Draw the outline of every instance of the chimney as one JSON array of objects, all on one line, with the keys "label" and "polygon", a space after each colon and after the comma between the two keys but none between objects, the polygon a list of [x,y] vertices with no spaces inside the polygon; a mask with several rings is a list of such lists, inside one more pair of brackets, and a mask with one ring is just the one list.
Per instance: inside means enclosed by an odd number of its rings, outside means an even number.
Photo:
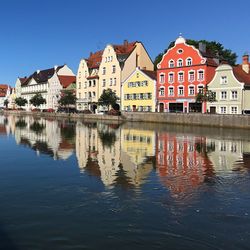
[{"label": "chimney", "polygon": [[242,69],[248,74],[250,70],[249,67],[250,69],[249,60],[249,54],[248,53],[244,53],[244,55],[242,57]]},{"label": "chimney", "polygon": [[38,75],[40,72],[40,70],[35,71],[37,72]]},{"label": "chimney", "polygon": [[55,65],[54,68],[54,70],[57,70],[58,66],[59,65]]},{"label": "chimney", "polygon": [[124,40],[124,46],[128,46],[128,40]]},{"label": "chimney", "polygon": [[206,51],[206,44],[202,43],[203,42],[199,42],[199,49],[200,51],[205,53]]}]

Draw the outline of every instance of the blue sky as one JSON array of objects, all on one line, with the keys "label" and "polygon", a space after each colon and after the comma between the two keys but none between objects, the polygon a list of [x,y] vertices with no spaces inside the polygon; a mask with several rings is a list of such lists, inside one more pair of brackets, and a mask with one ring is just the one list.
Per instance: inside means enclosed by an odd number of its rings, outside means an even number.
[{"label": "blue sky", "polygon": [[246,51],[250,51],[250,0],[226,1],[214,0],[204,1],[192,0],[188,1],[182,0],[177,1],[157,0],[121,0],[93,0],[89,1],[79,0],[0,0],[0,29],[1,33],[0,44],[0,83],[7,83],[14,86],[17,77],[27,76],[37,69],[45,69],[66,63],[76,72],[80,59],[88,57],[90,52],[102,49],[107,43],[122,43],[124,39],[142,41],[152,58],[165,49],[171,41],[176,39],[181,31],[185,38],[215,40],[238,54],[238,63],[240,63],[242,54]]}]

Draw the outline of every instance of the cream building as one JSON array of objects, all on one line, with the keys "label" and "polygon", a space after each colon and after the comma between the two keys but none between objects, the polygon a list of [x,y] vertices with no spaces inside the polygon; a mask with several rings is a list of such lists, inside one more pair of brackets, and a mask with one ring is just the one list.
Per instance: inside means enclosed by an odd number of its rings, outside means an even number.
[{"label": "cream building", "polygon": [[[63,82],[61,82],[60,77],[67,77],[71,79],[71,81],[75,81],[75,76],[73,72],[66,64],[62,66],[56,66],[52,68],[44,70],[38,70],[28,77],[26,78],[18,78],[16,82],[17,97],[21,97],[25,98],[28,102],[25,106],[25,110],[30,110],[34,108],[30,103],[30,99],[36,94],[41,94],[46,100],[46,104],[41,105],[39,108],[42,109],[49,109],[47,108],[58,109],[58,101],[60,98],[61,91],[63,88]],[[21,84],[21,89],[20,87]]]},{"label": "cream building", "polygon": [[[152,61],[142,43],[140,42],[132,42],[124,41],[124,43],[120,45],[114,45],[108,44],[103,51],[100,51],[93,54],[91,53],[89,58],[80,61],[77,77],[77,109],[92,109],[92,111],[96,111],[96,104],[103,91],[109,88],[110,89],[115,92],[118,97],[121,98],[121,84],[137,67],[146,70],[153,70],[154,66]],[[101,106],[99,110],[104,109]]]},{"label": "cream building", "polygon": [[227,114],[241,114],[245,112],[250,112],[250,71],[249,56],[244,54],[242,65],[232,66],[227,64],[223,64],[217,67],[215,75],[211,82],[208,85],[208,89],[215,93],[216,98],[216,102],[207,102],[207,108],[210,113]]}]

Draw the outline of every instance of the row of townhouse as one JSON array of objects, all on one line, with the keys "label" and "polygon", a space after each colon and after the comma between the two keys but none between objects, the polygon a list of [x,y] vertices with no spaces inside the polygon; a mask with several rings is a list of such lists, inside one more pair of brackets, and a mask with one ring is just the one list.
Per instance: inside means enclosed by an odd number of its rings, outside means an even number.
[{"label": "row of townhouse", "polygon": [[15,93],[15,89],[10,86],[7,84],[0,84],[0,107],[1,109],[7,107],[5,106],[12,107],[13,105],[13,97]]},{"label": "row of townhouse", "polygon": [[58,109],[58,100],[60,99],[62,90],[69,89],[75,89],[76,81],[76,77],[72,70],[66,65],[56,66],[55,67],[43,70],[38,70],[33,73],[28,77],[24,77],[22,78],[18,77],[16,82],[15,89],[15,93],[16,91],[15,97],[21,97],[26,99],[27,103],[24,108],[27,110],[30,110],[34,108],[30,102],[32,97],[37,94],[41,94],[44,99],[45,97],[46,103],[40,106],[41,109]]},{"label": "row of townhouse", "polygon": [[[221,64],[219,57],[207,49],[205,44],[200,43],[198,48],[188,44],[181,35],[176,40],[173,47],[168,49],[157,66],[157,70],[153,71],[153,64],[146,50],[141,42],[130,42],[126,41],[121,45],[107,45],[105,49],[94,53],[90,53],[89,59],[82,59],[80,62],[77,75],[76,91],[77,95],[77,109],[80,110],[88,109],[94,112],[103,108],[98,106],[98,100],[104,89],[112,89],[120,99],[119,103],[121,111],[173,112],[206,112],[228,114],[240,114],[250,109],[250,104],[249,93],[250,87],[249,56],[244,54],[242,65],[232,66],[225,64]],[[216,102],[210,103],[205,102],[201,103],[196,102],[196,97],[198,93],[202,93],[210,89],[216,96]]]}]

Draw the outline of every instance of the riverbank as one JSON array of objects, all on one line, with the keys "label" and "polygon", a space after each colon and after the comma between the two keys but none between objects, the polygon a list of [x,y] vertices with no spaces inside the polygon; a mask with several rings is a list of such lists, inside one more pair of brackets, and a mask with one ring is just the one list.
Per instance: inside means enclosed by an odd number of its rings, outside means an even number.
[{"label": "riverbank", "polygon": [[56,113],[30,112],[21,111],[1,111],[2,114],[14,114],[19,116],[30,115],[38,117],[44,117],[65,118],[87,120],[94,120],[124,122],[128,121],[133,122],[139,122],[162,123],[170,124],[203,126],[209,127],[228,128],[233,128],[250,129],[250,116],[246,115],[226,115],[212,114],[190,113],[160,113],[138,112],[123,112],[121,116],[100,115],[96,114],[78,114]]}]

